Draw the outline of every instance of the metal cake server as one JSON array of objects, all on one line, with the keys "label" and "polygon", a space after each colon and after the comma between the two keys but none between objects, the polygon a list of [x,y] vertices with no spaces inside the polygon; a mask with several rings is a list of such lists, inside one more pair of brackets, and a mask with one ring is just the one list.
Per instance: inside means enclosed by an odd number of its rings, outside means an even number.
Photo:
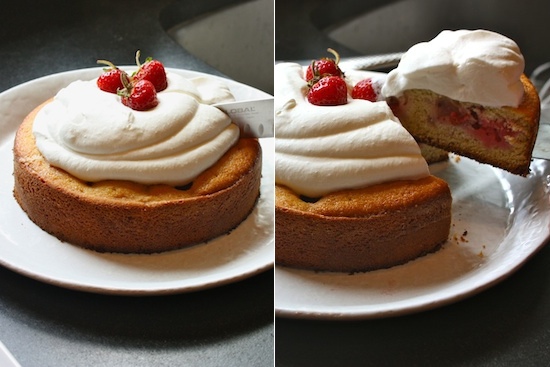
[{"label": "metal cake server", "polygon": [[265,99],[240,101],[215,104],[213,105],[227,114],[232,120],[241,129],[241,136],[246,137],[261,138],[274,137],[274,101],[272,97]]}]

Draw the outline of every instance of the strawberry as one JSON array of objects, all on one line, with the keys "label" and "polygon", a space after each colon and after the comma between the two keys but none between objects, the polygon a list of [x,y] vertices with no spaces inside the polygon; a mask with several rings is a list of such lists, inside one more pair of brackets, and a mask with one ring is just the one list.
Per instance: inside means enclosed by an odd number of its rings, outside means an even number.
[{"label": "strawberry", "polygon": [[361,81],[356,84],[353,89],[351,94],[352,98],[357,99],[361,99],[368,100],[372,102],[376,102],[380,93],[380,84],[370,78]]},{"label": "strawberry", "polygon": [[140,51],[138,50],[136,54],[136,63],[139,67],[132,77],[133,81],[146,80],[152,82],[157,92],[159,92],[167,88],[167,81],[166,72],[163,64],[159,61],[151,58],[147,58],[145,64],[140,64],[139,58],[140,56]]},{"label": "strawberry", "polygon": [[128,75],[123,71],[118,68],[113,64],[106,60],[97,60],[98,63],[107,65],[109,67],[104,69],[104,73],[97,78],[97,84],[100,89],[107,92],[112,93],[117,93],[117,91],[124,88],[122,78],[126,78],[128,81]]},{"label": "strawberry", "polygon": [[148,110],[158,105],[157,93],[153,83],[147,80],[140,80],[135,83],[128,83],[123,90],[119,91],[119,95],[121,96],[121,100],[124,105],[134,110],[143,111]]},{"label": "strawberry", "polygon": [[329,48],[327,51],[331,53],[335,56],[335,59],[325,58],[318,60],[313,60],[311,64],[307,68],[305,77],[306,81],[311,82],[313,79],[313,83],[325,76],[337,76],[342,77],[343,73],[338,66],[339,58],[340,60],[339,54],[335,51]]},{"label": "strawberry", "polygon": [[307,98],[310,103],[321,106],[329,106],[342,105],[347,103],[347,85],[343,78],[336,76],[325,76],[312,86],[307,94]]}]

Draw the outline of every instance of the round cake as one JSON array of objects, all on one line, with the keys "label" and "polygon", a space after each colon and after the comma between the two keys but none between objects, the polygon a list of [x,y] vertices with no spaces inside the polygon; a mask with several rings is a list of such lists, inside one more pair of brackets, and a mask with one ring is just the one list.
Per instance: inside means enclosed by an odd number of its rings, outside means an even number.
[{"label": "round cake", "polygon": [[[173,126],[184,126],[183,130],[193,125],[192,121],[173,123],[167,136],[159,136],[155,142],[148,141],[142,150],[133,146],[128,152],[119,151],[126,144],[132,145],[132,141],[124,142],[124,137],[105,137],[122,141],[108,150],[119,149],[104,155],[79,152],[76,146],[100,150],[87,134],[77,134],[70,139],[74,149],[68,149],[56,140],[56,131],[64,131],[63,138],[71,135],[65,130],[75,128],[75,116],[86,115],[87,111],[74,114],[69,110],[62,109],[62,115],[52,107],[56,104],[66,105],[70,98],[60,93],[55,98],[38,107],[26,117],[16,134],[14,149],[14,195],[21,207],[38,226],[63,241],[102,252],[151,253],[176,249],[207,241],[229,232],[243,221],[253,209],[259,196],[261,172],[261,149],[257,139],[238,139],[238,128],[223,119],[223,130],[237,130],[236,139],[217,151],[218,156],[203,169],[186,168],[190,159],[184,155],[197,149],[187,148],[180,138],[174,146],[182,145],[185,151],[180,154],[165,146],[172,136],[185,136]],[[172,91],[176,98],[189,98],[202,105],[206,100],[197,101],[197,95]],[[159,96],[157,111],[172,104],[169,98],[160,96],[163,92]],[[134,130],[142,132],[134,112],[125,111],[131,118]],[[135,178],[126,178],[131,170],[131,166],[141,167],[135,173]],[[51,116],[70,121],[65,125],[60,121],[51,122]],[[89,126],[90,132],[97,128],[99,135],[104,125]],[[112,160],[116,155],[125,155],[127,160]],[[115,122],[110,133],[117,135]],[[214,148],[209,147],[207,155],[213,155]],[[116,95],[106,96],[118,103]],[[209,126],[210,122],[205,120],[197,123]],[[86,142],[78,143],[78,137],[85,138]],[[212,107],[214,116],[221,112]],[[159,123],[153,130],[162,130]],[[104,93],[95,91],[87,84],[92,93]],[[194,119],[200,114],[194,113],[190,120]],[[197,94],[200,90],[189,87]],[[75,95],[69,90],[66,95]],[[206,141],[200,146],[208,146]],[[107,178],[112,170],[112,178]],[[54,109],[47,112],[49,106]]]},{"label": "round cake", "polygon": [[[309,86],[302,66],[292,63],[276,64],[275,104],[276,108],[276,198],[275,206],[276,227],[276,264],[285,266],[322,271],[357,272],[386,268],[401,264],[438,249],[448,238],[451,219],[451,196],[447,183],[431,175],[416,141],[400,124],[384,101],[373,102],[349,97],[343,105],[319,106],[307,101]],[[345,78],[350,91],[357,80],[374,76],[370,73],[346,71]]]}]

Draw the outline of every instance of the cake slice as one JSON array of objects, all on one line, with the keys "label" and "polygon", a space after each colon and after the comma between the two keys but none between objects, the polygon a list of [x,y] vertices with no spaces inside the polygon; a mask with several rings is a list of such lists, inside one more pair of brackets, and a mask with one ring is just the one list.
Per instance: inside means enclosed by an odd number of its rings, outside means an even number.
[{"label": "cake slice", "polygon": [[390,72],[382,89],[388,104],[403,125],[418,141],[501,168],[515,174],[524,176],[528,174],[531,157],[538,130],[540,111],[540,101],[534,86],[523,73],[524,60],[517,45],[511,40],[496,33],[482,30],[472,31],[444,31],[431,41],[418,44],[409,49],[396,69]]},{"label": "cake slice", "polygon": [[428,164],[432,164],[442,162],[448,160],[449,152],[445,150],[438,148],[432,146],[424,143],[419,143],[420,150],[422,155]]}]

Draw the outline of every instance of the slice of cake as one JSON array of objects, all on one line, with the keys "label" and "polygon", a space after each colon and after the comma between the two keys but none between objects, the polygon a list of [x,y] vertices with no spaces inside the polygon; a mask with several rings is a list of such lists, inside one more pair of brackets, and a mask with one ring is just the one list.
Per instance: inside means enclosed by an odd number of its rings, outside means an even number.
[{"label": "slice of cake", "polygon": [[471,158],[520,175],[527,175],[538,130],[540,111],[540,103],[536,90],[524,74],[524,59],[516,43],[500,34],[484,30],[441,31],[432,41],[417,44],[407,51],[397,68],[390,72],[382,89],[383,94],[392,110],[404,126],[418,141]]},{"label": "slice of cake", "polygon": [[422,155],[426,160],[428,164],[431,164],[441,162],[448,160],[449,155],[448,151],[431,146],[423,143],[419,143],[420,150]]},{"label": "slice of cake", "polygon": [[100,89],[95,80],[74,82],[63,89],[52,99],[39,106],[25,118],[17,132],[14,145],[14,195],[21,207],[38,226],[63,241],[98,251],[133,253],[150,253],[176,249],[210,240],[235,228],[250,214],[258,198],[261,174],[261,149],[257,139],[241,139],[238,129],[226,115],[209,104],[233,98],[228,88],[216,79],[205,77],[187,79],[175,73],[167,73],[167,86],[147,100],[155,102],[144,110],[135,110],[125,104],[122,96]]},{"label": "slice of cake", "polygon": [[[306,269],[348,272],[366,271],[399,265],[438,249],[448,238],[451,219],[451,197],[448,185],[444,181],[432,176],[415,140],[401,125],[384,101],[372,102],[367,100],[351,98],[351,80],[371,77],[372,73],[348,71],[342,81],[335,77],[319,75],[313,82],[305,79],[306,72],[299,64],[283,63],[275,66],[276,178],[276,264]],[[314,85],[326,77],[324,84],[327,89],[315,88]]]}]

